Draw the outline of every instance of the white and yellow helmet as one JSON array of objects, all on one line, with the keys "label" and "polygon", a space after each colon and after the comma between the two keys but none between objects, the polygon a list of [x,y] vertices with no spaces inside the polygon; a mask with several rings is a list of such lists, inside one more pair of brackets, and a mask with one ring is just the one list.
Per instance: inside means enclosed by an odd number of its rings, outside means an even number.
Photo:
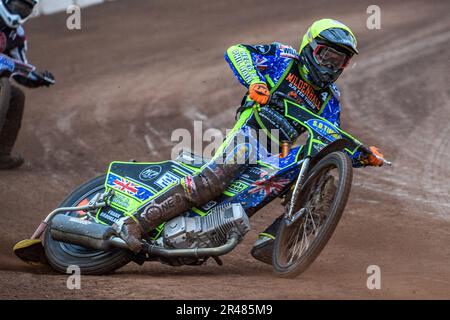
[{"label": "white and yellow helmet", "polygon": [[0,0],[0,16],[6,25],[11,28],[17,28],[27,20],[31,15],[35,7],[39,2],[39,0]]},{"label": "white and yellow helmet", "polygon": [[325,87],[331,84],[337,79],[344,69],[353,55],[358,54],[357,45],[357,41],[355,36],[349,27],[336,20],[330,19],[324,19],[314,22],[303,37],[300,48],[299,53],[311,79],[318,87]]}]

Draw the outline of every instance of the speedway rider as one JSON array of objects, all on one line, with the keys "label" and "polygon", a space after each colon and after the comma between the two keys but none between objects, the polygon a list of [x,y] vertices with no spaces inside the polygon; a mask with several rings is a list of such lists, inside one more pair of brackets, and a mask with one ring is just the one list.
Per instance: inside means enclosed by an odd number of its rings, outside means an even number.
[{"label": "speedway rider", "polygon": [[[121,219],[113,226],[134,252],[138,253],[141,249],[141,238],[150,230],[195,206],[201,206],[222,194],[225,189],[246,167],[251,159],[258,157],[258,148],[249,148],[244,144],[239,144],[244,149],[235,148],[237,140],[250,142],[255,140],[250,129],[279,129],[280,139],[271,143],[277,143],[282,140],[293,141],[304,131],[297,123],[285,117],[283,112],[272,106],[265,106],[269,100],[270,94],[276,91],[287,94],[312,111],[339,127],[340,123],[340,114],[339,91],[334,83],[348,64],[353,55],[358,53],[356,38],[350,29],[340,22],[330,19],[323,19],[313,23],[304,36],[298,53],[294,48],[280,43],[274,43],[266,45],[245,45],[241,44],[230,47],[225,53],[225,57],[239,81],[248,89],[247,101],[251,100],[262,106],[259,110],[251,107],[244,108],[237,123],[211,161],[206,164],[199,173],[185,178],[155,199],[147,206],[133,215]],[[270,227],[260,234],[251,252],[255,258],[267,263],[271,263],[271,253],[279,219],[276,219]],[[367,156],[360,153],[353,155],[352,161],[355,167],[368,165],[381,166],[383,162],[372,155]],[[371,147],[373,153],[382,156],[375,147]],[[243,157],[245,161],[236,161],[238,157]]]},{"label": "speedway rider", "polygon": [[[23,63],[27,63],[26,53],[27,49],[27,43],[25,33],[22,25],[31,15],[39,0],[0,0],[0,52]],[[15,86],[11,86],[10,100],[2,105],[0,108],[5,107],[9,110],[0,110],[0,118],[0,154],[0,170],[11,169],[21,166],[24,161],[22,157],[18,156],[12,156],[11,152],[17,138],[20,129],[25,103],[25,95],[21,89]],[[18,83],[29,88],[34,88],[42,86],[49,86],[55,83],[53,75],[46,71],[42,73],[34,71],[25,76],[19,75],[13,75],[14,80]]]}]

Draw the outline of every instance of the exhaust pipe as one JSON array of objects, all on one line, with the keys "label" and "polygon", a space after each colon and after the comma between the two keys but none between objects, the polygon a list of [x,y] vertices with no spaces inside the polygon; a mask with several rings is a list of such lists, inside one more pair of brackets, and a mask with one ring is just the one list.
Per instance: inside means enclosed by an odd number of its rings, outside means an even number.
[{"label": "exhaust pipe", "polygon": [[[106,251],[117,247],[128,248],[122,239],[115,237],[115,231],[110,225],[104,225],[70,216],[64,215],[56,215],[51,222],[51,235],[54,240],[73,244],[89,248]],[[118,242],[116,239],[122,240]]]},{"label": "exhaust pipe", "polygon": [[[107,251],[118,247],[125,249],[129,249],[124,240],[116,236],[116,233],[112,227],[108,225],[104,225],[70,216],[64,215],[57,215],[52,219],[51,226],[51,235],[54,240],[73,244],[98,250]],[[156,257],[184,257],[197,258],[219,256],[226,254],[235,248],[240,241],[241,237],[238,233],[232,232],[226,244],[213,248],[170,249],[167,249],[160,246],[152,245],[148,245],[144,246],[144,250],[151,256]]]},{"label": "exhaust pipe", "polygon": [[173,257],[199,258],[206,257],[215,257],[223,255],[229,252],[235,248],[239,242],[241,237],[236,233],[231,233],[227,243],[221,246],[213,248],[201,248],[179,249],[168,249],[158,246],[153,245],[149,245],[146,250],[151,256],[164,257],[168,258]]}]

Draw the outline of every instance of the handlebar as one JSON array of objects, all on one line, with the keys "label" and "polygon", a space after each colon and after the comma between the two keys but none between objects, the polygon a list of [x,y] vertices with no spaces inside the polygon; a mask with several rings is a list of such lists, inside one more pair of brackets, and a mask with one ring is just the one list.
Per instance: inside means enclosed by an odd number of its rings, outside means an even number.
[{"label": "handlebar", "polygon": [[383,164],[390,166],[392,166],[392,162],[387,160],[384,158],[377,155],[372,152],[370,154],[379,160],[380,160],[384,163]]},{"label": "handlebar", "polygon": [[359,148],[362,152],[366,153],[366,154],[374,156],[375,158],[382,161],[384,165],[392,166],[392,162],[391,162],[380,156],[372,152],[369,147],[363,144],[361,144]]}]

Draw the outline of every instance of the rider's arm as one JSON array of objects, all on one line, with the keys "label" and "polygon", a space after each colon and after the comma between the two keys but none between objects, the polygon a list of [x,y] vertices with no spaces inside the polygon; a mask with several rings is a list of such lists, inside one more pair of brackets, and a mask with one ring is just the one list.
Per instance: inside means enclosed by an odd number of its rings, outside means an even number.
[{"label": "rider's arm", "polygon": [[[26,64],[29,64],[26,56],[27,50],[27,43],[25,33],[23,27],[19,27],[17,30],[17,34],[16,38],[15,45],[9,52],[9,56]],[[50,85],[46,79],[46,74],[41,74],[35,71],[33,71],[26,76],[17,74],[13,76],[13,79],[20,84],[27,87],[31,88],[35,88],[39,87],[43,85]]]},{"label": "rider's arm", "polygon": [[242,84],[248,88],[251,84],[256,83],[261,83],[265,82],[263,77],[258,70],[254,60],[253,59],[248,45],[239,44],[229,47],[225,53],[225,59],[229,64],[234,74]]},{"label": "rider's arm", "polygon": [[275,43],[264,45],[250,45],[240,44],[229,47],[224,55],[226,60],[229,64],[234,74],[241,83],[248,88],[251,84],[258,83],[267,83],[271,85],[277,82],[280,78],[292,59],[297,59],[297,52],[292,47],[274,42]]},{"label": "rider's arm", "polygon": [[[339,95],[338,89],[333,85],[332,91],[333,95],[328,101],[327,105],[324,108],[320,116],[324,118],[333,124],[340,129],[341,124],[340,117],[340,113],[341,107],[338,99]],[[361,153],[358,151],[352,155],[347,153],[350,157],[352,161],[353,167],[357,168],[364,166],[362,160],[360,159]]]}]

